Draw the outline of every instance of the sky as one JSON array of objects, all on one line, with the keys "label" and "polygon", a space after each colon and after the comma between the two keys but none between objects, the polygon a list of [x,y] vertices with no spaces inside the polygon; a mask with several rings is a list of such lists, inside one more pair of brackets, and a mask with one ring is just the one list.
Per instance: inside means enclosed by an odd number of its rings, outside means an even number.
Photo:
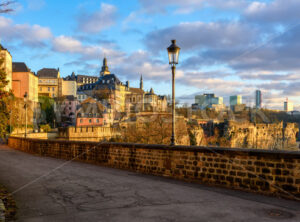
[{"label": "sky", "polygon": [[15,62],[25,62],[29,68],[35,72],[43,68],[60,68],[61,77],[69,76],[73,71],[77,74],[99,75],[103,57],[107,57],[110,71],[115,74],[123,81],[129,80],[132,87],[138,87],[140,75],[143,75],[145,91],[153,87],[155,93],[163,95],[171,95],[171,70],[168,64],[167,47],[171,44],[170,39],[176,39],[181,50],[176,73],[176,98],[181,104],[194,102],[194,96],[198,94],[211,93],[224,97],[224,102],[228,105],[229,95],[242,94],[245,105],[253,105],[255,89],[261,89],[263,96],[263,107],[283,110],[283,103],[287,98],[294,103],[295,109],[300,110],[300,23],[300,0],[267,0],[261,1],[239,0],[102,0],[18,0],[12,7],[16,10],[9,14],[0,14],[0,34],[1,44],[9,50]]}]

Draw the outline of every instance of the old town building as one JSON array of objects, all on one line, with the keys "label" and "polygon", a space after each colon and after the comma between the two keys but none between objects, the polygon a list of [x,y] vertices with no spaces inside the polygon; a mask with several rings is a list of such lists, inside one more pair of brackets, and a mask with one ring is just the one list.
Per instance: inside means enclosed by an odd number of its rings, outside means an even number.
[{"label": "old town building", "polygon": [[100,126],[108,126],[112,124],[113,122],[113,114],[109,106],[104,105],[100,102],[95,99],[91,98],[87,99],[81,103],[80,107],[77,111],[76,126],[78,127],[89,126],[93,127]]},{"label": "old town building", "polygon": [[6,91],[10,91],[12,88],[12,57],[8,50],[6,49],[0,44],[0,59],[3,60],[3,63],[1,68],[3,68],[6,74],[7,79],[8,83],[6,87],[5,88]]},{"label": "old town building", "polygon": [[107,60],[108,59],[104,58],[102,68],[100,72],[100,77],[97,82],[83,85],[78,88],[78,92],[97,99],[101,101],[103,100],[107,101],[107,104],[116,112],[133,112],[152,111],[156,111],[165,112],[167,109],[167,100],[165,96],[159,96],[154,93],[152,88],[149,93],[143,90],[143,80],[141,76],[140,83],[140,88],[134,88],[129,86],[129,80],[124,85],[116,75],[111,73],[107,64]]},{"label": "old town building", "polygon": [[63,79],[65,80],[69,80],[69,81],[71,80],[76,82],[77,86],[78,87],[82,86],[82,85],[94,83],[98,81],[99,77],[92,76],[86,75],[76,75],[74,74],[76,73],[72,72],[72,74]]},{"label": "old town building", "polygon": [[29,100],[34,102],[38,102],[38,77],[29,69],[25,63],[21,62],[13,62],[12,69],[12,89],[15,96],[15,97],[20,98],[24,98],[25,93],[27,93],[28,99]]},{"label": "old town building", "polygon": [[39,89],[39,96],[47,96],[53,98],[58,97],[59,93],[59,83],[60,73],[59,69],[47,68],[43,68],[37,72],[37,74],[39,81],[38,85]]}]

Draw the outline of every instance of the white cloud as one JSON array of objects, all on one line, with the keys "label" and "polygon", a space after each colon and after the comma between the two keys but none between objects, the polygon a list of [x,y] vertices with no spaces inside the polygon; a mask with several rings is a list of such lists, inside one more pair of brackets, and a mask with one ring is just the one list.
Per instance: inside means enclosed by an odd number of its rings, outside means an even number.
[{"label": "white cloud", "polygon": [[251,27],[246,24],[235,22],[228,23],[224,22],[212,22],[208,23],[200,22],[186,22],[170,27],[153,31],[147,34],[145,38],[145,43],[151,51],[156,52],[163,50],[169,45],[171,39],[177,39],[178,43],[182,48],[184,50],[195,50],[201,48],[205,49],[210,48],[216,48],[220,49],[224,48],[231,49],[247,45],[255,40],[258,34],[256,29]]},{"label": "white cloud", "polygon": [[53,47],[52,47],[54,51],[58,52],[63,53],[77,54],[81,56],[81,60],[93,60],[98,59],[106,55],[114,58],[118,58],[123,56],[124,54],[123,52],[107,47],[106,47],[99,45],[86,45],[84,44],[80,41],[72,37],[68,36],[60,35],[62,36],[55,37],[52,42]]},{"label": "white cloud", "polygon": [[91,14],[87,13],[83,13],[79,15],[77,19],[78,23],[78,30],[82,32],[91,33],[97,33],[114,25],[117,17],[117,9],[115,6],[108,4],[102,3],[101,6],[100,10],[97,11]]},{"label": "white cloud", "polygon": [[244,12],[244,16],[249,20],[259,22],[273,22],[277,23],[296,22],[300,19],[299,9],[300,5],[300,1],[298,0],[272,0],[274,1],[266,2],[261,2],[257,1],[250,3]]},{"label": "white cloud", "polygon": [[63,35],[55,38],[54,37],[53,43],[53,47],[55,51],[61,52],[78,53],[83,52],[83,48],[81,42],[77,40],[72,38],[73,37],[68,37]]},{"label": "white cloud", "polygon": [[25,45],[34,46],[41,46],[45,40],[48,40],[52,38],[52,34],[50,28],[46,27],[43,27],[39,25],[19,24],[14,24],[12,20],[7,18],[3,17],[0,16],[0,23],[1,37],[5,40],[9,41],[14,40],[18,40],[22,41]]}]

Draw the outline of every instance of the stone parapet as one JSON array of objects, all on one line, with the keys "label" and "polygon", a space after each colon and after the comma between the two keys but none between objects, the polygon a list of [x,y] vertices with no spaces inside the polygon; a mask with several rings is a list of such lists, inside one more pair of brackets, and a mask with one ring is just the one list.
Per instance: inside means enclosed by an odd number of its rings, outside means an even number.
[{"label": "stone parapet", "polygon": [[162,145],[151,145],[119,143],[105,143],[49,140],[29,139],[10,137],[8,143],[10,147],[19,150],[36,155],[59,158],[69,160],[74,159],[85,162],[134,171],[142,173],[167,177],[217,186],[271,195],[300,200],[300,152],[277,151],[246,149],[237,149],[185,146],[178,146],[174,147]]}]

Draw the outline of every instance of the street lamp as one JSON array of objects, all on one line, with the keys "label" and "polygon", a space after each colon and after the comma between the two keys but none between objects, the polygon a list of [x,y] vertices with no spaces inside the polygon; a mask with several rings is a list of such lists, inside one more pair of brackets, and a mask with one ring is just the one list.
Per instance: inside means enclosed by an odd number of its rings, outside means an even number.
[{"label": "street lamp", "polygon": [[178,64],[178,60],[180,49],[176,44],[176,40],[171,40],[172,44],[167,48],[169,59],[169,64],[171,65],[172,73],[172,131],[171,142],[171,146],[174,146],[175,144],[175,75],[176,65]]},{"label": "street lamp", "polygon": [[25,92],[24,96],[24,100],[25,106],[24,104],[25,112],[25,138],[27,138],[27,96],[28,98],[27,92]]}]

